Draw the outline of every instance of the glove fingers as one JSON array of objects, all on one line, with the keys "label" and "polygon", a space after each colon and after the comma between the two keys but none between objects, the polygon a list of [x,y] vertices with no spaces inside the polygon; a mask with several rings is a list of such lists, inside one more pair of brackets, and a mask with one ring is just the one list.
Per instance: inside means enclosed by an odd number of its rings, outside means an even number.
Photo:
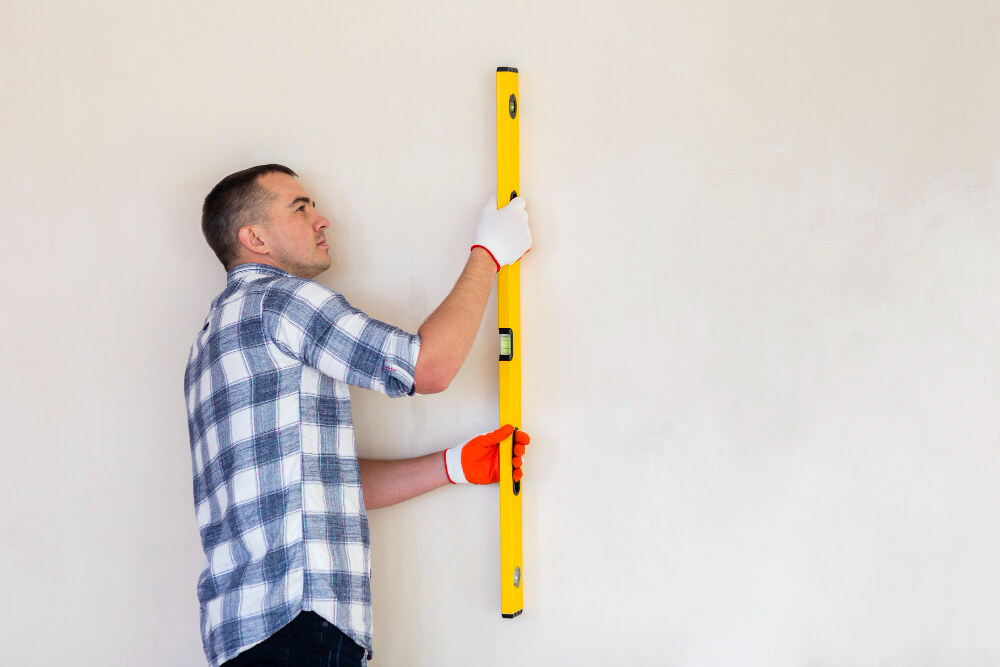
[{"label": "glove fingers", "polygon": [[496,444],[512,435],[514,429],[513,425],[507,424],[484,436],[490,444]]},{"label": "glove fingers", "polygon": [[487,484],[497,482],[499,478],[498,463],[498,444],[513,434],[514,438],[512,463],[513,467],[512,478],[519,482],[523,476],[521,468],[526,445],[530,442],[530,435],[520,430],[515,434],[513,425],[506,424],[491,432],[480,435],[474,438],[461,448],[461,465],[466,481],[475,484]]}]

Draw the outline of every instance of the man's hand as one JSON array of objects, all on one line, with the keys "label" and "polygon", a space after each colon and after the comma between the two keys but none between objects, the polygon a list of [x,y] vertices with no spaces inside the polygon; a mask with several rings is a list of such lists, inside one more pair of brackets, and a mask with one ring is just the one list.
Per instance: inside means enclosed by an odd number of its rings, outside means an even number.
[{"label": "man's hand", "polygon": [[[463,445],[445,450],[445,459],[446,473],[451,483],[491,484],[499,481],[499,443],[510,436],[514,429],[512,425],[506,425],[492,432],[478,436]],[[514,470],[512,476],[514,481],[520,481],[523,475],[521,468],[526,445],[530,443],[530,437],[523,431],[518,430],[514,436],[513,459]]]},{"label": "man's hand", "polygon": [[484,209],[478,224],[473,248],[477,246],[484,248],[493,258],[499,272],[501,267],[511,264],[519,259],[530,249],[532,240],[527,221],[529,216],[525,210],[525,200],[517,196],[501,209],[497,209],[496,198],[491,199]]}]

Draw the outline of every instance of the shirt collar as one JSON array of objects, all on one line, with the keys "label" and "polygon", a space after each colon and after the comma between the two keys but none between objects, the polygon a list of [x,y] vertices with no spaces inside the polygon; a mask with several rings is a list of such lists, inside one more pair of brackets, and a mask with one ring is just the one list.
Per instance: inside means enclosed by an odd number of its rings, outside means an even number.
[{"label": "shirt collar", "polygon": [[245,263],[236,266],[227,273],[227,285],[231,285],[237,282],[248,282],[267,277],[295,277],[286,271],[270,265],[255,263]]}]

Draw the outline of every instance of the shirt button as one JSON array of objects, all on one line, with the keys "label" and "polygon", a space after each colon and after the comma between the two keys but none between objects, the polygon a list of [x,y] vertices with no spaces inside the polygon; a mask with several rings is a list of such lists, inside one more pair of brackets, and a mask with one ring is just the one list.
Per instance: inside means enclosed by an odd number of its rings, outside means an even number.
[{"label": "shirt button", "polygon": [[324,621],[323,620],[322,627],[327,628],[328,626],[328,622]]}]

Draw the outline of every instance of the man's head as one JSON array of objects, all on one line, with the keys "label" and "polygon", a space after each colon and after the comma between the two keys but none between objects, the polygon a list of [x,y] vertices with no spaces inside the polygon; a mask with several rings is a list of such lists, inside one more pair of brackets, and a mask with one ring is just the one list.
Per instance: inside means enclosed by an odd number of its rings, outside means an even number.
[{"label": "man's head", "polygon": [[272,265],[301,277],[312,278],[328,268],[331,263],[324,233],[329,222],[316,211],[315,204],[296,179],[297,175],[290,169],[281,165],[270,164],[255,167],[231,174],[216,185],[206,198],[203,206],[202,229],[208,243],[227,270],[239,264],[254,262]]}]

